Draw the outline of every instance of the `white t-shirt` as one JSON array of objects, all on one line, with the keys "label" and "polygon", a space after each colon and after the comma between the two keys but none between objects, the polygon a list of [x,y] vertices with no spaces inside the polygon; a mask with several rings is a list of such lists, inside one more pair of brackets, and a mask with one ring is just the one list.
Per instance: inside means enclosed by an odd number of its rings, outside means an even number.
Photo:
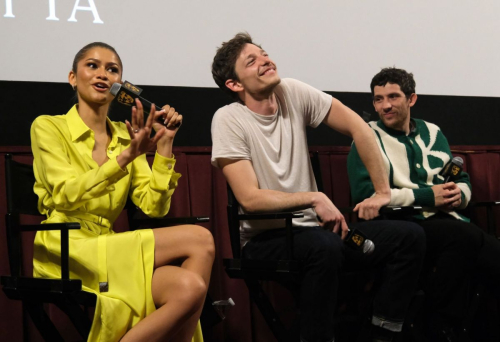
[{"label": "white t-shirt", "polygon": [[[278,106],[277,112],[272,115],[261,115],[252,111],[242,104],[236,102],[221,108],[215,113],[212,123],[212,164],[218,167],[217,158],[251,160],[260,188],[292,193],[318,191],[310,162],[306,134],[306,126],[316,127],[323,121],[330,109],[332,102],[332,97],[302,82],[292,79],[283,79],[275,89]],[[252,237],[268,229],[284,227],[284,220],[267,220],[265,221],[242,221],[240,229],[242,246]],[[304,211],[304,217],[293,221],[294,226],[318,226],[316,216],[311,208]]]}]

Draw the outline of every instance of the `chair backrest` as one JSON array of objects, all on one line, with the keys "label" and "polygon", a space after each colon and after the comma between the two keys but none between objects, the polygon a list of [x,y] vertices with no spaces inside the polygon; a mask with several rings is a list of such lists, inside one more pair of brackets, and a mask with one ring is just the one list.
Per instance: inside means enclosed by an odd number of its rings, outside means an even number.
[{"label": "chair backrest", "polygon": [[14,214],[18,215],[22,214],[31,215],[41,215],[37,209],[38,197],[34,192],[33,187],[35,183],[35,178],[32,165],[21,163],[14,161],[11,154],[5,154],[5,164],[6,186],[8,214]]},{"label": "chair backrest", "polygon": [[240,234],[239,227],[240,229],[240,223],[238,217],[239,204],[228,183],[227,185],[227,194],[228,198],[227,211],[228,223],[232,253],[234,259],[241,259]]},{"label": "chair backrest", "polygon": [[313,171],[314,176],[316,181],[317,188],[319,192],[324,192],[324,186],[323,181],[319,156],[319,153],[320,152],[316,151],[311,153],[311,163]]},{"label": "chair backrest", "polygon": [[19,228],[21,215],[26,215],[41,216],[37,208],[38,197],[33,190],[35,179],[32,165],[21,163],[14,161],[12,155],[8,154],[5,157],[5,168],[7,203],[6,228],[9,263],[10,271],[12,276],[21,276],[22,272],[22,246],[21,233]]}]

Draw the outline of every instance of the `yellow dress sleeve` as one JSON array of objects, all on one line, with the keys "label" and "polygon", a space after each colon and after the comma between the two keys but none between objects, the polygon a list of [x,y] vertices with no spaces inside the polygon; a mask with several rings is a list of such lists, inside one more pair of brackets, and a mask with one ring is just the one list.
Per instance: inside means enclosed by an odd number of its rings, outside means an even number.
[{"label": "yellow dress sleeve", "polygon": [[131,199],[144,213],[151,217],[163,217],[168,213],[171,201],[171,197],[178,184],[178,179],[182,176],[174,171],[175,162],[175,158],[167,158],[156,153],[152,168],[150,168],[146,159],[146,155],[142,155],[133,161],[131,173],[132,177],[130,192]]},{"label": "yellow dress sleeve", "polygon": [[34,159],[34,170],[37,183],[34,190],[39,196],[39,208],[42,213],[44,208],[53,208],[61,210],[75,210],[91,199],[105,195],[114,190],[114,184],[128,174],[128,171],[120,168],[115,158],[110,159],[101,166],[81,174],[72,166],[71,161],[77,161],[77,157],[72,155],[73,151],[69,146],[72,142],[66,137],[56,123],[42,115],[33,122],[31,129],[31,140]]}]

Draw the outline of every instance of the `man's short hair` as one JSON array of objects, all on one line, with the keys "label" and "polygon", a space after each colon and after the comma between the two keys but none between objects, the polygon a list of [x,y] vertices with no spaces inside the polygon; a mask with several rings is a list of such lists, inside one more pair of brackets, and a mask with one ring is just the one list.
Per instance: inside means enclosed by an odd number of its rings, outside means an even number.
[{"label": "man's short hair", "polygon": [[226,92],[232,97],[237,100],[239,100],[238,94],[229,89],[225,84],[227,80],[231,79],[235,80],[239,80],[235,70],[236,61],[240,54],[246,44],[253,44],[261,48],[261,47],[253,42],[251,36],[245,32],[240,32],[234,36],[231,40],[222,43],[222,45],[218,48],[212,64],[212,72],[213,78],[216,83],[222,90]]},{"label": "man's short hair", "polygon": [[408,98],[411,94],[415,93],[416,84],[412,73],[408,73],[407,71],[393,67],[384,68],[377,74],[373,78],[370,85],[371,89],[372,97],[374,94],[374,86],[384,86],[388,83],[395,84],[399,85],[401,90],[405,95]]}]

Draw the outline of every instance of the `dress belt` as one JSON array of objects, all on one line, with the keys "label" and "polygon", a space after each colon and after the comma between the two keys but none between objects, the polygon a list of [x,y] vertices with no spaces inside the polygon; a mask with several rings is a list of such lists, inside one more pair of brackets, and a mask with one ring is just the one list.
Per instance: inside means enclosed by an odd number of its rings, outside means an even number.
[{"label": "dress belt", "polygon": [[55,214],[59,213],[64,215],[69,218],[74,217],[83,220],[92,222],[106,228],[111,228],[112,226],[111,222],[107,219],[101,216],[100,216],[85,212],[71,211],[55,211]]}]

